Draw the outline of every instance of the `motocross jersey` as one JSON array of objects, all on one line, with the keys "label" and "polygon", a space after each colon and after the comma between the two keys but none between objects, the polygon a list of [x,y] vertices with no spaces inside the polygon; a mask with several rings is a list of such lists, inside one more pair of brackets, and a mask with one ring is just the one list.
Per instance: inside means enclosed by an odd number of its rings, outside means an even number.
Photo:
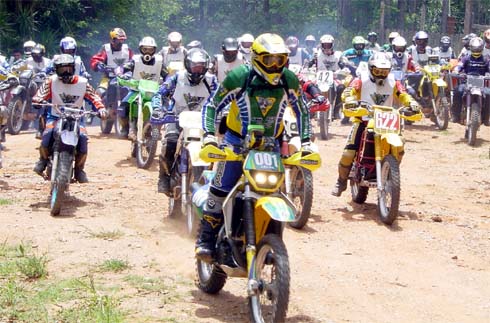
[{"label": "motocross jersey", "polygon": [[366,45],[366,49],[369,50],[370,50],[374,53],[375,52],[380,52],[382,50],[380,45],[377,43],[371,44],[373,43],[367,43]]},{"label": "motocross jersey", "polygon": [[295,55],[293,55],[289,54],[288,58],[289,60],[289,64],[294,64],[303,65],[305,60],[309,59],[308,58],[307,55],[303,50],[302,48],[298,48],[296,51]]},{"label": "motocross jersey", "polygon": [[413,49],[410,53],[412,57],[414,64],[421,67],[427,65],[428,63],[429,56],[432,52],[432,51],[431,47],[427,46],[424,53],[419,53],[415,46]]},{"label": "motocross jersey", "polygon": [[121,50],[119,51],[113,51],[109,43],[108,43],[104,45],[104,49],[106,53],[107,57],[107,61],[106,65],[114,68],[119,66],[126,62],[130,59],[130,53],[129,48],[127,44],[123,44]]},{"label": "motocross jersey", "polygon": [[354,48],[352,48],[343,52],[343,56],[348,60],[353,63],[355,67],[359,66],[360,62],[368,62],[369,59],[372,54],[371,50],[364,49],[360,55],[357,52]]},{"label": "motocross jersey", "polygon": [[467,49],[463,47],[459,55],[458,56],[458,60],[460,60],[470,52],[469,49]]},{"label": "motocross jersey", "polygon": [[169,70],[169,72],[181,70],[185,69],[184,68],[184,60],[186,52],[185,48],[181,46],[176,50],[172,49],[172,51],[168,45],[161,50],[159,54],[161,54],[162,55],[164,59],[164,63],[165,67]]},{"label": "motocross jersey", "polygon": [[473,74],[484,75],[490,71],[489,66],[490,66],[490,62],[487,58],[482,55],[480,57],[476,58],[471,55],[465,55],[458,64],[455,68],[455,72],[462,72],[468,74]]},{"label": "motocross jersey", "polygon": [[290,105],[295,113],[299,127],[299,132],[302,140],[308,140],[311,136],[311,128],[309,114],[301,94],[299,81],[292,71],[285,68],[279,85],[272,86],[256,73],[250,65],[241,65],[230,72],[222,83],[210,102],[205,105],[202,112],[203,120],[203,128],[206,133],[215,134],[215,116],[223,109],[231,103],[226,122],[228,128],[227,132],[234,138],[232,144],[238,144],[246,136],[249,125],[264,125],[266,137],[280,138],[284,128],[283,116],[288,105]]},{"label": "motocross jersey", "polygon": [[37,62],[31,57],[29,57],[25,62],[26,65],[27,63],[27,68],[32,70],[36,73],[40,72],[50,65],[51,64],[51,60],[45,57],[42,57],[42,62]]},{"label": "motocross jersey", "polygon": [[159,54],[154,55],[153,63],[152,65],[144,64],[141,55],[138,54],[133,56],[134,66],[132,76],[133,79],[138,80],[143,79],[148,80],[152,80],[158,83],[163,65],[163,57]]},{"label": "motocross jersey", "polygon": [[338,51],[336,51],[331,55],[327,55],[325,54],[321,51],[318,52],[317,61],[317,70],[319,71],[323,70],[332,71],[336,72],[335,71],[339,70],[339,60],[340,62],[342,56],[342,52]]},{"label": "motocross jersey", "polygon": [[447,63],[451,60],[449,59],[454,59],[455,57],[453,50],[450,46],[447,51],[441,51],[443,50],[439,47],[435,47],[437,48],[434,48],[432,54],[437,55],[438,55],[441,62],[442,63]]},{"label": "motocross jersey", "polygon": [[408,54],[405,52],[401,58],[396,55],[392,52],[386,54],[390,55],[392,64],[393,70],[401,70],[404,72],[410,71],[414,70],[414,68],[410,58]]},{"label": "motocross jersey", "polygon": [[[84,64],[80,56],[74,56],[75,62],[75,75],[79,75],[83,77],[86,72],[86,69]],[[49,66],[43,70],[45,73],[50,74],[54,72],[54,68],[53,63],[59,56],[60,55],[54,55]]]},{"label": "motocross jersey", "polygon": [[237,56],[237,57],[233,62],[229,63],[225,61],[222,54],[220,54],[216,55],[216,63],[217,78],[219,83],[220,83],[224,80],[226,76],[232,69],[245,63],[243,56],[239,52]]}]

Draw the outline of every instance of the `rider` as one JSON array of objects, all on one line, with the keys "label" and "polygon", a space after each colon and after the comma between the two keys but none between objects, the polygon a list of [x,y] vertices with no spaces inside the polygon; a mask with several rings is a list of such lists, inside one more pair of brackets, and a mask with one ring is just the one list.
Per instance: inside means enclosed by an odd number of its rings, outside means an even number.
[{"label": "rider", "polygon": [[388,57],[392,56],[392,66],[394,70],[400,70],[404,72],[411,72],[416,71],[412,61],[412,57],[406,52],[407,44],[405,38],[399,36],[392,40],[392,53],[387,53]]},{"label": "rider", "polygon": [[251,62],[251,48],[253,41],[254,43],[254,38],[253,34],[245,33],[238,39],[239,43],[239,50],[240,52],[243,56],[246,62],[249,63]]},{"label": "rider", "polygon": [[304,50],[306,51],[309,56],[309,60],[313,59],[314,55],[316,51],[315,44],[316,46],[316,38],[312,35],[310,34],[305,37],[305,46]]},{"label": "rider", "polygon": [[[391,62],[385,53],[382,52],[374,54],[369,60],[368,65],[369,72],[363,71],[359,77],[354,79],[342,95],[342,99],[344,103],[344,109],[355,108],[359,100],[365,101],[372,104],[392,106],[395,98],[404,106],[409,107],[414,111],[420,111],[418,103],[406,92],[401,82],[395,80],[393,74],[390,73],[392,66]],[[362,133],[365,128],[366,124],[363,119],[355,117],[353,121],[353,125],[341,158],[338,165],[338,178],[331,194],[338,197],[347,187],[347,182],[350,170],[360,143]]]},{"label": "rider", "polygon": [[27,64],[27,68],[32,70],[36,73],[43,71],[46,67],[50,65],[51,61],[51,60],[45,57],[44,58],[45,52],[45,48],[43,45],[38,43],[32,48],[31,53],[31,57],[27,58],[25,62]]},{"label": "rider", "polygon": [[299,46],[299,41],[297,37],[293,36],[289,36],[286,40],[285,43],[289,50],[290,51],[289,56],[289,64],[296,64],[302,66],[309,60],[309,56],[307,52],[302,48],[298,48]]},{"label": "rider", "polygon": [[433,49],[433,54],[439,56],[439,59],[441,64],[445,64],[449,63],[450,60],[455,58],[455,55],[453,50],[451,46],[451,38],[448,36],[442,36],[440,40],[440,46]]},{"label": "rider", "polygon": [[162,48],[159,54],[163,56],[164,60],[164,65],[168,73],[173,75],[176,71],[175,68],[175,64],[179,66],[177,69],[184,68],[184,58],[187,50],[185,48],[182,44],[182,35],[178,32],[174,31],[169,33],[167,37],[168,45]]},{"label": "rider", "polygon": [[[127,80],[131,78],[137,80],[144,79],[159,82],[160,78],[164,78],[167,73],[163,64],[163,58],[161,54],[156,54],[157,46],[155,39],[149,36],[146,36],[141,39],[139,43],[139,48],[140,54],[135,54],[131,60],[124,64],[124,73],[123,78]],[[129,102],[133,97],[138,95],[138,91],[131,89],[121,102],[118,112],[121,118],[121,126],[124,130],[128,126],[129,108]],[[135,140],[136,136],[137,120],[133,118],[130,119],[129,125],[128,139]]]},{"label": "rider", "polygon": [[391,32],[388,36],[388,43],[384,44],[382,47],[382,51],[388,52],[392,52],[392,43],[395,38],[400,36],[400,34],[398,32],[394,31],[395,32]]},{"label": "rider", "polygon": [[[197,47],[188,51],[185,56],[184,61],[185,69],[167,78],[160,88],[158,93],[153,97],[152,102],[153,108],[157,111],[161,109],[166,110],[168,100],[171,96],[174,101],[173,111],[165,111],[178,115],[185,110],[200,111],[204,105],[209,101],[211,96],[218,87],[218,83],[215,75],[207,73],[210,63],[210,58],[206,51]],[[177,124],[170,123],[166,125],[163,136],[161,154],[159,158],[159,171],[158,192],[168,194],[170,193],[170,171],[175,159],[175,154],[178,140],[181,129]]]},{"label": "rider", "polygon": [[[107,113],[100,98],[96,93],[92,86],[81,76],[75,75],[75,61],[72,55],[62,54],[55,59],[54,66],[56,74],[48,77],[33,98],[33,103],[42,103],[46,101],[50,101],[54,104],[62,105],[65,104],[73,104],[79,107],[83,106],[83,100],[87,101],[99,111],[101,118],[105,118]],[[54,141],[53,132],[59,117],[52,108],[48,108],[47,124],[43,134],[39,150],[40,154],[40,158],[34,168],[34,172],[44,177],[43,173],[47,166]],[[75,158],[75,164],[74,175],[76,180],[81,183],[87,183],[88,179],[84,170],[84,166],[87,158],[88,146],[88,139],[86,135],[86,130],[82,120]]]},{"label": "rider", "polygon": [[[284,126],[282,117],[287,106],[291,106],[297,118],[303,151],[311,151],[311,145],[310,141],[311,129],[309,114],[301,95],[298,79],[293,72],[285,68],[288,60],[288,50],[283,40],[279,35],[267,33],[257,37],[252,44],[251,65],[245,64],[231,71],[220,86],[212,100],[205,105],[202,111],[203,115],[203,128],[205,132],[203,145],[217,145],[215,134],[215,116],[232,101],[237,103],[231,105],[227,120],[227,130],[223,139],[224,144],[238,149],[242,146],[249,125],[264,125],[266,137],[275,138],[277,149]],[[217,235],[223,220],[222,204],[225,198],[242,174],[242,162],[219,162],[217,166],[217,172],[210,186],[208,199],[203,208],[203,217],[201,221],[201,230],[196,245],[196,257],[209,262],[213,257]]]},{"label": "rider", "polygon": [[429,39],[429,35],[424,31],[420,31],[415,34],[415,45],[409,53],[412,57],[415,66],[417,70],[419,70],[428,63],[429,55],[433,54],[432,53],[432,49],[428,45]]},{"label": "rider", "polygon": [[31,56],[32,49],[33,49],[36,44],[34,41],[31,40],[24,42],[23,46],[24,58],[25,59],[26,59]]},{"label": "rider", "polygon": [[462,39],[462,43],[463,47],[459,55],[458,56],[458,60],[459,60],[467,54],[470,53],[469,43],[472,38],[476,37],[476,34],[472,33],[465,35]]},{"label": "rider", "polygon": [[110,42],[103,45],[98,53],[91,57],[90,63],[90,67],[93,71],[106,73],[101,79],[96,93],[102,98],[104,97],[109,86],[109,79],[107,74],[113,71],[116,67],[120,66],[131,59],[133,55],[132,50],[124,43],[127,38],[125,31],[121,28],[114,28],[109,32]]},{"label": "rider", "polygon": [[369,32],[367,36],[367,40],[366,49],[371,50],[373,53],[381,51],[381,48],[377,41],[378,36],[376,32],[372,31],[373,32]]},{"label": "rider", "polygon": [[[77,43],[75,39],[71,37],[67,36],[60,40],[59,46],[60,48],[60,54],[68,54],[73,56],[75,61],[75,75],[80,75],[90,80],[91,76],[88,72],[80,56],[76,54],[77,47]],[[54,71],[54,65],[53,67],[54,60],[60,55],[55,55],[52,60],[51,63],[44,71],[47,74],[52,74]]]},{"label": "rider", "polygon": [[366,40],[361,36],[355,36],[352,40],[352,45],[353,47],[343,52],[343,56],[350,62],[350,67],[352,75],[355,75],[355,70],[361,62],[367,62],[372,54],[370,50],[365,49],[366,45]]},{"label": "rider", "polygon": [[238,41],[234,38],[229,37],[224,39],[221,46],[222,54],[215,55],[212,64],[212,73],[216,75],[219,83],[223,81],[228,73],[234,68],[240,65],[245,63],[244,59],[241,53],[239,53],[239,48]]},{"label": "rider", "polygon": [[[478,37],[470,39],[469,46],[471,54],[463,56],[461,60],[455,68],[454,71],[457,73],[484,75],[490,72],[490,61],[482,55],[484,44],[483,38]],[[460,122],[463,93],[466,85],[462,82],[454,91],[454,99],[451,112],[452,118],[452,122]],[[485,123],[488,124],[488,114],[486,114],[484,119]],[[484,97],[489,94],[486,88],[484,90]]]},{"label": "rider", "polygon": [[485,43],[485,45],[483,51],[483,56],[488,59],[490,59],[490,29],[486,29],[483,35],[483,39]]}]

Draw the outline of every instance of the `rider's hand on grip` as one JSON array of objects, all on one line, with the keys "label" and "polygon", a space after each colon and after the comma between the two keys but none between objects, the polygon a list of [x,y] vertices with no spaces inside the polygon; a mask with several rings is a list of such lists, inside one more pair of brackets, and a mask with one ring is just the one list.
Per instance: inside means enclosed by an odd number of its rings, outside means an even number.
[{"label": "rider's hand on grip", "polygon": [[105,119],[103,120],[107,119],[108,115],[108,113],[106,109],[104,108],[102,108],[98,110],[98,113],[101,119]]},{"label": "rider's hand on grip", "polygon": [[96,68],[97,66],[97,71],[101,72],[105,71],[106,67],[107,66],[103,63],[99,62],[98,64],[97,62]]},{"label": "rider's hand on grip", "polygon": [[32,107],[35,109],[40,109],[44,106],[42,105],[48,104],[48,101],[44,100],[43,100],[39,102],[33,102]]},{"label": "rider's hand on grip", "polygon": [[205,134],[203,140],[202,147],[204,147],[208,145],[212,145],[216,147],[218,147],[218,143],[216,137],[214,135],[210,134]]},{"label": "rider's hand on grip", "polygon": [[420,106],[416,101],[412,101],[409,106],[411,111],[416,112],[414,113],[418,113],[420,110]]},{"label": "rider's hand on grip", "polygon": [[316,152],[315,151],[313,148],[311,141],[305,141],[307,142],[303,142],[301,148],[301,152],[308,154]]},{"label": "rider's hand on grip", "polygon": [[349,109],[349,110],[357,108],[359,104],[358,101],[354,100],[346,100],[346,102],[344,102],[343,107],[345,109]]},{"label": "rider's hand on grip", "polygon": [[326,100],[324,96],[322,95],[317,95],[312,101],[315,103],[322,104]]}]

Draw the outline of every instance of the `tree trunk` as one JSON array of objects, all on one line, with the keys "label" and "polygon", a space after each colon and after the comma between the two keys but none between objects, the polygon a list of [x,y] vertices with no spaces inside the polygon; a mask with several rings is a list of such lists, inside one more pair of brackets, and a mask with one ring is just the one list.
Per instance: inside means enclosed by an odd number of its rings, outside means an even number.
[{"label": "tree trunk", "polygon": [[469,34],[471,32],[472,18],[471,16],[472,12],[472,0],[465,0],[465,8],[464,27],[464,32],[465,34]]},{"label": "tree trunk", "polygon": [[421,12],[420,21],[419,26],[420,24],[420,30],[425,30],[426,22],[426,12],[427,8],[426,7],[426,1],[424,0],[422,0],[421,7]]},{"label": "tree trunk", "polygon": [[380,3],[380,23],[379,27],[380,35],[380,39],[385,39],[385,0],[381,0]]},{"label": "tree trunk", "polygon": [[442,0],[442,8],[441,27],[441,33],[446,34],[447,32],[447,18],[449,14],[449,0]]},{"label": "tree trunk", "polygon": [[399,11],[397,25],[398,23],[399,28],[401,31],[405,30],[405,16],[407,12],[407,4],[406,0],[399,0],[398,3],[398,9]]}]

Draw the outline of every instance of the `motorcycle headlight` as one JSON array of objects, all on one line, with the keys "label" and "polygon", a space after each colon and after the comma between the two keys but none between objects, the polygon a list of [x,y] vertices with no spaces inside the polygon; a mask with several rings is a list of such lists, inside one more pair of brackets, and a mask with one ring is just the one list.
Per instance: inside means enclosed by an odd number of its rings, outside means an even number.
[{"label": "motorcycle headlight", "polygon": [[283,173],[272,172],[256,171],[250,171],[252,185],[258,190],[261,191],[271,192],[276,191],[281,184],[283,179],[284,175]]}]

